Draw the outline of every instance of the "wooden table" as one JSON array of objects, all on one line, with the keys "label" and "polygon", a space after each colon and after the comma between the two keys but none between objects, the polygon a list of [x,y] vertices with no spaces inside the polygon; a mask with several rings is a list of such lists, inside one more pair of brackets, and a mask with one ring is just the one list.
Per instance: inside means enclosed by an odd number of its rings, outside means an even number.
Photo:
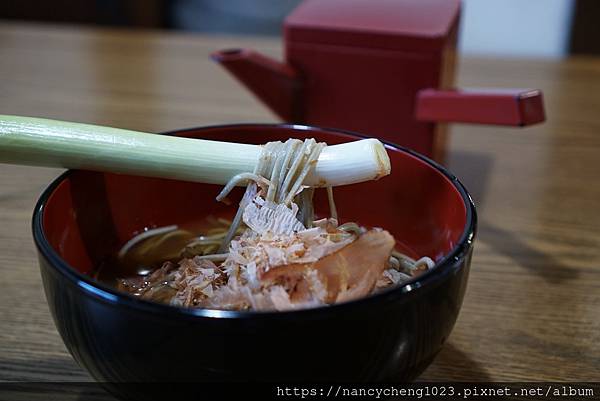
[{"label": "wooden table", "polygon": [[[545,124],[525,129],[453,125],[448,164],[472,192],[478,207],[480,222],[470,280],[461,315],[446,346],[422,378],[427,380],[498,381],[560,380],[575,381],[600,381],[600,59],[536,60],[462,59],[458,84],[465,85],[542,88],[545,95],[548,119]],[[280,42],[269,39],[250,39],[109,30],[62,28],[2,23],[0,30],[0,114],[22,114],[155,131],[218,123],[248,121],[274,122],[273,116],[208,58],[209,51],[228,46],[250,46],[278,57]],[[59,170],[0,165],[0,380],[89,380],[89,375],[72,360],[58,335],[45,302],[30,231],[30,218],[36,198]]]}]

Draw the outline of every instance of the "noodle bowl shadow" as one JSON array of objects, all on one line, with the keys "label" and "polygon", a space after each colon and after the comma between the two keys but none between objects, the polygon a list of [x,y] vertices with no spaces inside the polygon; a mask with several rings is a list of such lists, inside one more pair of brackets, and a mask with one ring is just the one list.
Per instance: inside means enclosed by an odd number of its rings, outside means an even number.
[{"label": "noodle bowl shadow", "polygon": [[[413,152],[388,144],[387,148],[392,164],[392,175],[376,181],[336,188],[335,195],[341,221],[356,221],[363,225],[386,228],[403,245],[420,255],[428,255],[437,262],[433,269],[405,284],[359,300],[325,307],[288,312],[245,312],[179,308],[140,300],[93,280],[89,275],[95,266],[143,228],[183,223],[234,209],[214,201],[219,186],[178,181],[82,171],[68,171],[54,181],[42,195],[33,214],[33,228],[47,300],[59,332],[72,355],[96,379],[118,392],[118,383],[153,381],[239,381],[255,380],[276,382],[371,381],[405,381],[414,379],[429,365],[449,335],[458,316],[467,282],[476,223],[475,209],[466,191],[457,179],[440,166]],[[333,144],[359,139],[357,135],[341,131],[300,126],[244,124],[190,129],[167,133],[173,135],[259,144],[292,137],[302,139],[310,137]],[[326,195],[316,192],[315,207],[317,213],[327,213]]]}]

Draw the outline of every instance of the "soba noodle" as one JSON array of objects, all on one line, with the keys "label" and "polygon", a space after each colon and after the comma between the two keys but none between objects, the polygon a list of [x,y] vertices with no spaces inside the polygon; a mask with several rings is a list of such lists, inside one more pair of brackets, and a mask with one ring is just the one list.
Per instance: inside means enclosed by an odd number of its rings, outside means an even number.
[{"label": "soba noodle", "polygon": [[[227,197],[236,186],[246,185],[245,191],[232,221],[218,219],[211,229],[199,236],[174,225],[146,231],[129,240],[118,253],[119,258],[126,258],[134,248],[139,255],[144,255],[175,239],[186,239],[186,243],[178,252],[179,263],[167,262],[161,267],[146,275],[119,280],[119,288],[143,298],[182,306],[230,309],[282,310],[316,306],[349,300],[407,280],[434,266],[434,262],[426,256],[416,260],[393,249],[394,241],[390,234],[380,229],[368,230],[353,221],[338,225],[338,215],[331,186],[326,188],[330,212],[330,218],[316,220],[313,207],[314,190],[303,183],[314,167],[325,144],[309,139],[304,141],[290,139],[285,142],[269,142],[264,146],[255,170],[233,176],[217,196],[217,201],[228,202]],[[369,252],[378,252],[383,258],[380,264],[358,260],[364,257],[361,246]],[[353,267],[354,263],[369,265],[364,269]],[[340,270],[339,264],[347,264]]]}]

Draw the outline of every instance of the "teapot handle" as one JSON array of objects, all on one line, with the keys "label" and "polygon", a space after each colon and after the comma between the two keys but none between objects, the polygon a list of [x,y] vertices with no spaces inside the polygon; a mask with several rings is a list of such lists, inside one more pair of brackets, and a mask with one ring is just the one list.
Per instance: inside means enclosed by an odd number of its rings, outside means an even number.
[{"label": "teapot handle", "polygon": [[516,126],[525,126],[543,122],[545,118],[544,106],[541,91],[536,89],[497,89],[470,88],[449,90],[427,89],[420,90],[417,95],[416,110],[416,118],[420,121],[469,123]]}]

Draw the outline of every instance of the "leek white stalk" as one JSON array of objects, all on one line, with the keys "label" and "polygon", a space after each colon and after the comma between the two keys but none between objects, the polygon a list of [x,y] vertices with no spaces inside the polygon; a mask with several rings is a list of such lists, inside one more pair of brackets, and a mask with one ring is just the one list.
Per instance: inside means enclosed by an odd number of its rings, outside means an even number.
[{"label": "leek white stalk", "polygon": [[[89,170],[174,179],[216,184],[226,184],[234,175],[254,171],[263,146],[159,135],[95,125],[16,116],[0,115],[0,163],[4,163]],[[318,187],[337,186],[377,179],[390,173],[390,162],[386,151],[381,142],[375,139],[366,139],[328,147],[323,150],[313,171],[306,179],[307,185]]]}]

